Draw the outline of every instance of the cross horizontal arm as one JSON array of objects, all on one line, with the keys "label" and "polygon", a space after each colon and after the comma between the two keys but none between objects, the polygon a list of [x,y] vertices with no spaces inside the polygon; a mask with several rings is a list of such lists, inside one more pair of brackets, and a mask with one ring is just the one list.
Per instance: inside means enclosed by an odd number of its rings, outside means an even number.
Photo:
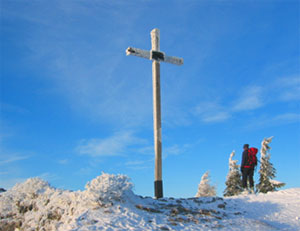
[{"label": "cross horizontal arm", "polygon": [[165,53],[164,53],[160,51],[155,51],[153,50],[149,51],[136,48],[128,47],[126,50],[126,55],[132,55],[148,59],[160,62],[165,62],[178,65],[182,65],[183,63],[183,58],[176,57],[170,56],[166,56]]},{"label": "cross horizontal arm", "polygon": [[164,62],[165,62],[177,65],[182,65],[183,63],[183,58],[176,57],[170,56],[165,56]]},{"label": "cross horizontal arm", "polygon": [[132,55],[148,59],[150,59],[150,51],[148,51],[136,48],[128,47],[126,50],[126,55]]}]

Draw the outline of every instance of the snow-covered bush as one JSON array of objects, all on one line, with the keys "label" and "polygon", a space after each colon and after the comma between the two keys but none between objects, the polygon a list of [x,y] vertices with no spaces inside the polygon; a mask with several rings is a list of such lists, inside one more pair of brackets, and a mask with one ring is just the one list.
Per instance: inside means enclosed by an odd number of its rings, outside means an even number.
[{"label": "snow-covered bush", "polygon": [[[48,195],[55,191],[55,188],[50,187],[49,183],[39,178],[29,178],[25,182],[17,184],[11,189],[1,194],[0,199],[0,213],[4,219],[2,221],[0,218],[0,227],[3,226],[3,230],[32,230],[28,228],[32,222],[39,222],[41,217],[45,214],[47,220],[46,210],[43,215],[42,210],[45,210],[45,202],[48,198]],[[27,215],[35,212],[39,215],[32,217]],[[28,218],[28,220],[24,220],[24,217]]]},{"label": "snow-covered bush", "polygon": [[50,188],[50,187],[49,183],[39,178],[30,178],[25,181],[26,182],[16,184],[12,189],[12,191],[16,191],[26,193],[26,194],[36,196],[36,195],[44,193],[46,190]]},{"label": "snow-covered bush", "polygon": [[209,171],[205,172],[207,173],[204,173],[198,186],[198,191],[195,197],[203,197],[216,196],[216,190],[215,186],[211,186],[210,183],[209,175]]},{"label": "snow-covered bush", "polygon": [[16,184],[12,189],[7,191],[8,192],[3,193],[3,195],[8,195],[5,200],[0,200],[0,208],[1,206],[3,210],[3,212],[11,210],[13,210],[17,211],[21,213],[29,209],[33,209],[33,205],[32,200],[37,198],[38,196],[43,194],[46,191],[51,189],[50,184],[45,181],[39,178],[31,178],[24,181],[26,182]]},{"label": "snow-covered bush", "polygon": [[270,191],[275,191],[279,188],[285,185],[286,184],[276,181],[272,180],[275,178],[276,170],[273,166],[273,165],[270,161],[271,156],[270,151],[271,147],[269,145],[274,137],[269,137],[271,138],[264,138],[264,139],[261,144],[261,157],[260,161],[261,163],[259,172],[260,174],[259,182],[256,186],[258,192],[266,193]]},{"label": "snow-covered bush", "polygon": [[132,189],[133,186],[131,182],[130,183],[130,178],[124,175],[117,175],[102,173],[103,174],[94,179],[90,182],[87,183],[85,187],[86,189],[85,193],[89,198],[100,203],[100,204],[110,202],[114,200],[115,201],[120,201],[124,199],[128,196],[133,194]]},{"label": "snow-covered bush", "polygon": [[[24,183],[18,184],[6,192],[1,193],[0,198],[0,230],[72,230],[78,219],[81,220],[80,216],[87,213],[90,209],[93,210],[103,207],[107,208],[115,204],[116,201],[126,201],[130,196],[134,196],[132,189],[132,184],[127,176],[121,175],[112,175],[103,173],[102,175],[94,179],[86,185],[86,190],[73,192],[65,190],[56,189],[52,187],[46,182],[38,178],[32,178],[25,181]],[[133,197],[129,199],[135,199]]]},{"label": "snow-covered bush", "polygon": [[229,164],[229,170],[225,184],[226,184],[226,187],[223,193],[224,196],[232,196],[240,194],[243,190],[242,187],[241,174],[239,170],[240,165],[237,165],[238,160],[232,160],[233,156],[235,155],[235,151],[232,151],[231,155],[230,153]]}]

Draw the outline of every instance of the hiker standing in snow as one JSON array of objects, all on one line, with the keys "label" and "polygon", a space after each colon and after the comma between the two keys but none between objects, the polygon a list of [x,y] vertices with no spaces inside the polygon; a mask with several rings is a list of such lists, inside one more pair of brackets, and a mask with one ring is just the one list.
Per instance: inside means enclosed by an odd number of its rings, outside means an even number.
[{"label": "hiker standing in snow", "polygon": [[247,181],[249,178],[250,188],[251,192],[254,193],[254,183],[253,178],[254,172],[254,168],[256,164],[256,163],[253,164],[249,157],[249,144],[245,144],[243,147],[244,150],[242,156],[241,170],[242,174],[242,185],[245,191],[246,189],[247,191]]}]

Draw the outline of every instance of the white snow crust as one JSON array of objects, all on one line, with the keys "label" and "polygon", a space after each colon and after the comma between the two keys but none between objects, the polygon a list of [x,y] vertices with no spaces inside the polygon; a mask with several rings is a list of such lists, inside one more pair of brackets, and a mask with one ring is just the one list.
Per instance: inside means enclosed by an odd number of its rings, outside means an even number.
[{"label": "white snow crust", "polygon": [[157,200],[150,197],[142,197],[134,194],[132,190],[133,185],[128,177],[123,175],[112,175],[104,173],[88,183],[84,191],[70,191],[53,188],[46,182],[37,178],[33,178],[15,186],[11,189],[0,194],[0,230],[8,231],[13,230],[56,230],[60,231],[107,230],[213,230],[294,230],[300,230],[300,188],[296,188],[261,194],[242,195],[224,198],[218,197],[180,198],[162,198]]}]

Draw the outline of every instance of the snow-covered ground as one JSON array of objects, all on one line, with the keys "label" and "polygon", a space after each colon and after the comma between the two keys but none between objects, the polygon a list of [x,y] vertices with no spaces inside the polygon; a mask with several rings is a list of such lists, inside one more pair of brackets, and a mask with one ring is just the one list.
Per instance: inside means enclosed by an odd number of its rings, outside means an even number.
[{"label": "snow-covered ground", "polygon": [[184,198],[164,198],[156,200],[152,198],[135,195],[132,191],[132,185],[128,177],[121,175],[111,175],[103,173],[86,185],[86,190],[74,192],[52,188],[47,182],[37,178],[32,178],[21,184],[18,184],[6,192],[0,193],[0,231],[21,230],[99,230],[252,230],[300,230],[300,188],[289,189],[265,194],[253,195],[243,195],[224,198],[218,197]]}]

